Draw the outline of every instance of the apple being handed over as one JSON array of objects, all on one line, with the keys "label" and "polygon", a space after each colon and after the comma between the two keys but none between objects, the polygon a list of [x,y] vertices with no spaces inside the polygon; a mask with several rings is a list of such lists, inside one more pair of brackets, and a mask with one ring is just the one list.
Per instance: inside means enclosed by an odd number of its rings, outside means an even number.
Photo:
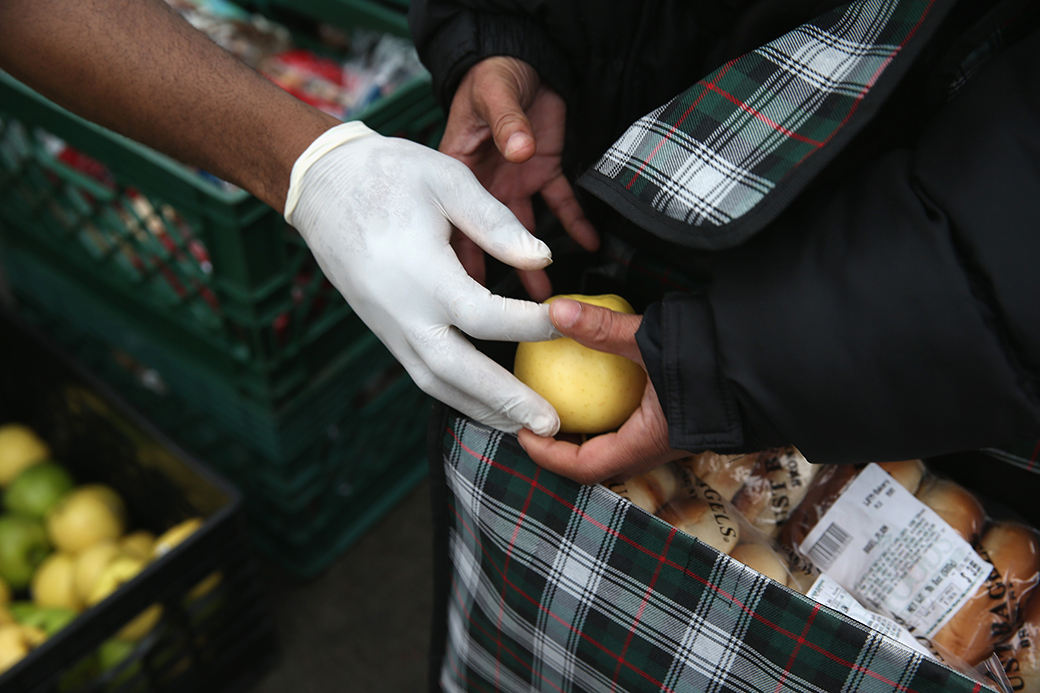
[{"label": "apple being handed over", "polygon": [[[514,373],[518,379],[543,397],[556,409],[561,421],[560,433],[598,434],[618,428],[640,404],[645,387],[646,375],[641,366],[624,357],[591,349],[566,336],[551,341],[519,343],[515,356]],[[549,304],[560,298],[567,298],[629,314],[635,313],[632,307],[623,297],[612,294],[593,296],[573,294],[553,296],[544,303]]]}]

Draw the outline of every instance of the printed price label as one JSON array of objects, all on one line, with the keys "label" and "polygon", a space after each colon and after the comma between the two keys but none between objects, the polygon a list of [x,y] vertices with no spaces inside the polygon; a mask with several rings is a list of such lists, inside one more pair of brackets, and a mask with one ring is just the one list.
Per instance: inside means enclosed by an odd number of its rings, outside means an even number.
[{"label": "printed price label", "polygon": [[866,609],[846,590],[826,574],[822,574],[816,580],[806,596],[818,602],[843,613],[850,618],[900,642],[929,657],[934,657],[925,647],[921,645],[907,629],[891,619]]},{"label": "printed price label", "polygon": [[930,636],[936,633],[976,592],[993,569],[949,525],[875,463],[864,469],[821,519],[799,548],[817,566],[869,608],[889,615],[916,635]]}]

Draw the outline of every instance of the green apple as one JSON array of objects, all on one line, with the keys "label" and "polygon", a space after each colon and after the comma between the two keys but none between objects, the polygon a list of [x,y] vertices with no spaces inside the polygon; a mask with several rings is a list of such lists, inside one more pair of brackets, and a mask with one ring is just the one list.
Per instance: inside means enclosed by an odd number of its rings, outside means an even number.
[{"label": "green apple", "polygon": [[102,671],[107,671],[116,667],[129,657],[133,652],[136,647],[135,643],[115,638],[111,638],[104,641],[98,649],[98,662]]},{"label": "green apple", "polygon": [[23,625],[39,628],[48,636],[52,636],[70,623],[78,615],[75,610],[62,607],[43,607],[27,601],[19,601],[11,604],[10,611],[17,622]]},{"label": "green apple", "polygon": [[70,668],[66,668],[59,680],[57,686],[58,693],[72,693],[81,691],[87,688],[100,673],[97,653],[91,653],[83,657],[74,665]]},{"label": "green apple", "polygon": [[[590,349],[569,338],[563,337],[549,341],[519,343],[515,356],[514,373],[518,379],[546,399],[557,411],[561,424],[560,433],[594,434],[610,431],[620,426],[640,404],[646,383],[646,375],[641,366],[624,357]],[[613,294],[589,296],[575,294],[550,297],[545,303],[551,303],[560,298],[567,298],[629,314],[635,313],[632,307],[624,298]]]},{"label": "green apple", "polygon": [[56,462],[48,460],[29,467],[22,471],[3,492],[3,506],[9,511],[40,519],[44,517],[48,510],[64,495],[73,489],[75,482],[70,473],[61,465]]},{"label": "green apple", "polygon": [[135,691],[141,688],[143,682],[139,679],[130,684],[132,679],[140,676],[143,668],[143,659],[139,657],[135,660],[132,658],[137,647],[136,643],[114,638],[110,638],[102,643],[97,651],[99,667],[106,680],[106,691],[112,689]]},{"label": "green apple", "polygon": [[44,525],[38,520],[29,517],[7,513],[0,516],[0,575],[14,591],[27,587],[36,568],[51,553],[51,546]]}]

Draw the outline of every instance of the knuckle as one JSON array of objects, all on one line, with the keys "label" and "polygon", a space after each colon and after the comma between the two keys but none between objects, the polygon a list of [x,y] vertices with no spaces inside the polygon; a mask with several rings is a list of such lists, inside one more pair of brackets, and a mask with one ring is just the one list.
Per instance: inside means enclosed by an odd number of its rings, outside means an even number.
[{"label": "knuckle", "polygon": [[602,308],[594,311],[595,316],[587,327],[589,339],[597,343],[605,343],[612,340],[614,333],[615,316],[613,312]]},{"label": "knuckle", "polygon": [[409,372],[410,377],[418,388],[428,395],[436,397],[439,393],[439,380],[429,369],[423,368],[416,368]]}]

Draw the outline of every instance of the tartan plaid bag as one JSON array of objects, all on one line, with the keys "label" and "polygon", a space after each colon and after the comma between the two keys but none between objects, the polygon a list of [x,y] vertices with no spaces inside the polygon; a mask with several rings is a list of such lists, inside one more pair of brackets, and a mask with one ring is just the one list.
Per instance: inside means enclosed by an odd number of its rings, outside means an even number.
[{"label": "tartan plaid bag", "polygon": [[699,249],[723,249],[742,243],[777,216],[881,107],[954,3],[931,0],[860,0],[840,5],[755,50],[725,64],[664,105],[636,121],[577,182],[643,228],[668,241]]},{"label": "tartan plaid bag", "polygon": [[438,553],[450,559],[443,576],[445,634],[433,646],[433,689],[449,692],[586,691],[759,693],[768,692],[950,693],[985,690],[980,684],[768,579],[635,506],[601,486],[582,486],[537,467],[525,454],[515,438],[444,410],[431,421],[432,483],[445,497],[436,501],[435,512],[441,514]]},{"label": "tartan plaid bag", "polygon": [[[431,419],[430,444],[438,591],[430,662],[431,690],[452,693],[520,692],[831,693],[952,693],[987,690],[981,684],[763,576],[640,509],[602,486],[583,486],[537,467],[515,439],[438,406]],[[810,178],[809,159],[821,165],[856,129],[907,67],[906,57],[922,45],[949,5],[927,0],[864,0],[844,5],[751,54],[738,58],[633,126],[582,182],[629,218],[666,239],[697,248],[728,247],[746,238],[775,214]],[[690,287],[697,281],[607,237],[600,254],[610,261],[592,272],[599,280],[622,285],[626,296],[654,301],[663,291]],[[1030,478],[997,490],[1005,498],[1038,491],[1040,479],[1025,467],[1004,465]],[[1015,508],[1033,507],[1024,495],[1017,496]]]}]

